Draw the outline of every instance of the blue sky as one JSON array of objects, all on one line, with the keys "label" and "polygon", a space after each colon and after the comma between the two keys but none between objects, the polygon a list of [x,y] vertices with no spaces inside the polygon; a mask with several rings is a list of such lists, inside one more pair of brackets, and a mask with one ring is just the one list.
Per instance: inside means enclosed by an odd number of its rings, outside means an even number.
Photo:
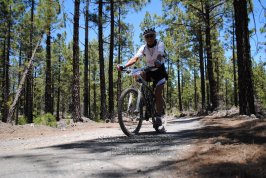
[{"label": "blue sky", "polygon": [[[126,16],[125,20],[127,23],[131,23],[134,27],[134,34],[133,41],[135,45],[140,45],[141,43],[140,38],[139,40],[139,35],[141,32],[140,28],[140,24],[143,20],[145,16],[145,13],[148,12],[153,16],[154,14],[161,15],[162,13],[162,8],[161,1],[159,0],[151,0],[151,3],[147,4],[148,5],[141,10],[142,11],[137,12],[133,9],[129,11],[128,15]],[[256,60],[261,59],[262,61],[266,61],[266,48],[264,44],[264,50],[257,51],[256,45],[266,41],[266,34],[261,34],[259,28],[261,28],[264,23],[265,25],[266,21],[265,16],[264,16],[261,5],[260,5],[258,0],[254,0],[254,14],[256,23],[257,31],[257,35],[252,37],[250,41],[251,43],[251,49],[252,55]],[[73,14],[74,4],[72,0],[65,0],[65,12]],[[73,36],[73,24],[69,22],[68,21],[66,30],[67,32],[67,41],[68,41],[72,40]],[[91,40],[97,38],[96,34],[92,29],[89,33],[89,39]],[[84,30],[80,28],[80,40],[83,41],[84,37]],[[251,13],[250,18],[251,18],[250,25],[249,23],[250,28],[254,27],[254,23],[253,16]],[[84,25],[83,15],[81,13],[81,17],[80,24],[81,26],[85,26]],[[265,0],[261,0],[261,3],[263,3],[263,6],[266,7],[266,2]],[[226,57],[230,57],[230,51],[226,52]],[[73,18],[72,15],[69,15],[69,18]]]},{"label": "blue sky", "polygon": [[133,24],[134,28],[134,38],[133,40],[135,44],[141,44],[141,42],[139,38],[139,34],[141,33],[140,26],[140,24],[143,20],[147,11],[148,12],[152,15],[150,16],[157,15],[162,15],[162,5],[160,0],[152,0],[151,3],[150,3],[146,6],[139,12],[135,12],[133,9],[129,11],[129,12],[125,20],[126,22],[131,23]]},{"label": "blue sky", "polygon": [[[254,0],[254,11],[253,9],[255,20],[257,30],[256,31],[256,35],[252,36],[250,40],[251,48],[251,54],[256,60],[260,60],[260,59],[265,62],[266,62],[266,34],[261,34],[259,29],[263,27],[263,24],[266,24],[266,19],[264,15],[263,9],[258,0]],[[254,28],[254,19],[252,14],[249,15],[250,18],[249,29]],[[263,48],[265,49],[263,49],[258,51],[257,48],[258,45],[263,46],[262,43],[264,42],[265,44]],[[260,0],[263,6],[266,7],[266,1],[264,0]]]},{"label": "blue sky", "polygon": [[[139,35],[141,32],[140,28],[140,24],[144,18],[145,17],[145,13],[148,12],[153,16],[155,14],[160,15],[162,14],[162,10],[161,1],[159,0],[152,0],[148,5],[144,7],[141,11],[137,12],[133,9],[130,10],[124,21],[133,25],[134,27],[134,38],[133,40],[136,45],[141,43],[140,38],[139,40]],[[65,0],[65,11],[69,14],[73,14],[74,5],[73,1],[69,0]],[[68,41],[72,40],[73,36],[73,24],[70,22],[67,23],[67,28],[66,30],[68,34],[67,41]],[[96,39],[97,37],[96,33],[92,30],[91,29],[89,36],[90,39]],[[84,22],[83,15],[82,13],[80,16],[81,20],[80,21],[80,26],[84,26]],[[80,39],[84,39],[84,30],[82,29],[80,29]],[[69,15],[69,18],[73,18],[72,15]],[[81,9],[83,6],[82,4]]]}]

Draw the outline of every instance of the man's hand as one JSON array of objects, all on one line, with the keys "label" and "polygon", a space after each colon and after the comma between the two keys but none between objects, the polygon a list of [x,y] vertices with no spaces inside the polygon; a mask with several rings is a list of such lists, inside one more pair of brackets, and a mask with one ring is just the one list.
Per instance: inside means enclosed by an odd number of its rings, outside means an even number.
[{"label": "man's hand", "polygon": [[161,60],[157,59],[157,61],[156,59],[154,63],[155,67],[158,67],[159,68],[162,64]]},{"label": "man's hand", "polygon": [[124,65],[117,65],[117,70],[120,71],[121,71],[126,68]]},{"label": "man's hand", "polygon": [[162,55],[160,54],[158,54],[157,58],[154,63],[155,67],[159,67],[158,68],[163,64],[162,59]]}]

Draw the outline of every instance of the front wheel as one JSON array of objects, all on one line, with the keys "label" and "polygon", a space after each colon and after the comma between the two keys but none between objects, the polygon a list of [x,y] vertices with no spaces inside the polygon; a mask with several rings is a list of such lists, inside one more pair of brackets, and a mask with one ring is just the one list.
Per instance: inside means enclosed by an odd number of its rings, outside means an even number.
[{"label": "front wheel", "polygon": [[[132,136],[138,134],[142,124],[142,117],[143,119],[142,112],[142,107],[141,103],[138,103],[138,92],[137,90],[133,88],[130,88],[123,91],[119,99],[118,108],[118,118],[120,126],[123,132],[128,136]],[[136,105],[140,104],[139,105],[139,106]]]},{"label": "front wheel", "polygon": [[159,126],[155,123],[157,122],[155,120],[154,127],[157,133],[166,133],[166,130],[167,120],[166,116],[162,116],[162,118],[161,116],[162,124],[163,125]]}]

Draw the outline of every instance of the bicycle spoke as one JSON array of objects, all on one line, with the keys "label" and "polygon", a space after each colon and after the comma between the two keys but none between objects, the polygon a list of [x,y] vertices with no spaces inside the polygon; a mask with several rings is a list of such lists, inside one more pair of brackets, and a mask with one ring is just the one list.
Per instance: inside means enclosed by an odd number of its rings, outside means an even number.
[{"label": "bicycle spoke", "polygon": [[140,112],[136,112],[137,106],[138,93],[136,89],[131,88],[124,91],[121,95],[119,102],[119,113],[118,117],[121,128],[125,134],[129,136],[135,134],[137,134],[141,126],[142,122]]}]

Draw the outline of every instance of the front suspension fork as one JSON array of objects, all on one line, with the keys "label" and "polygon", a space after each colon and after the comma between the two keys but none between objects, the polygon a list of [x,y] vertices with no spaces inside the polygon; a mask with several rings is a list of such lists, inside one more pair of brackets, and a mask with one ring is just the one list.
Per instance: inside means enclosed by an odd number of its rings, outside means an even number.
[{"label": "front suspension fork", "polygon": [[140,109],[140,104],[142,96],[142,94],[140,90],[138,89],[137,101],[136,106],[136,110],[133,112],[138,113],[139,113]]}]

